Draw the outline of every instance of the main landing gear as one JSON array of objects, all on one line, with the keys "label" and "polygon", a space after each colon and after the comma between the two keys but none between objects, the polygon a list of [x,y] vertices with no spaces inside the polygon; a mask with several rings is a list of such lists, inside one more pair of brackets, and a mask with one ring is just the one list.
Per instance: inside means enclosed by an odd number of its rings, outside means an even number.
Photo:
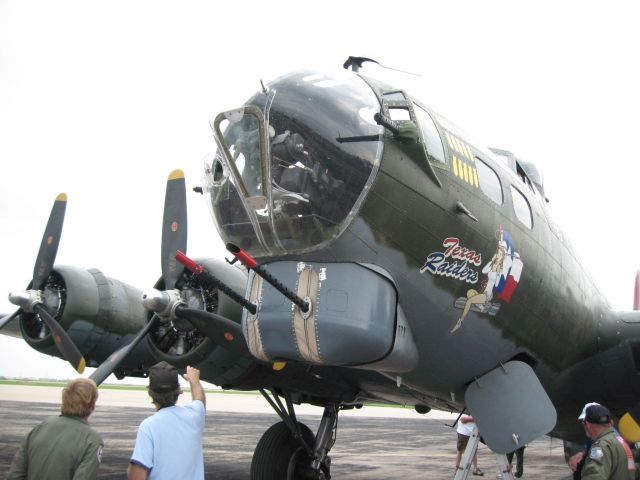
[{"label": "main landing gear", "polygon": [[280,417],[282,421],[273,425],[264,433],[255,449],[251,465],[251,480],[330,480],[330,458],[328,454],[334,443],[337,428],[338,406],[334,404],[326,405],[316,437],[307,426],[297,421],[292,401],[288,391],[284,393],[286,409],[276,391],[271,390],[272,397],[262,388],[261,393]]}]

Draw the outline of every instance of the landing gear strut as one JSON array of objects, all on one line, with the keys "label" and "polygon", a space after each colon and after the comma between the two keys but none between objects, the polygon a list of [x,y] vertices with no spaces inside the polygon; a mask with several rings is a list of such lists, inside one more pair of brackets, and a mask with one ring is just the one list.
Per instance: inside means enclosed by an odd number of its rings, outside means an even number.
[{"label": "landing gear strut", "polygon": [[334,443],[337,425],[338,407],[335,403],[326,406],[317,433],[315,437],[307,426],[297,421],[292,401],[288,391],[284,393],[286,409],[276,391],[271,390],[272,397],[262,388],[261,393],[280,417],[282,421],[273,425],[264,433],[255,449],[251,465],[251,480],[330,480],[330,458],[328,454]]}]

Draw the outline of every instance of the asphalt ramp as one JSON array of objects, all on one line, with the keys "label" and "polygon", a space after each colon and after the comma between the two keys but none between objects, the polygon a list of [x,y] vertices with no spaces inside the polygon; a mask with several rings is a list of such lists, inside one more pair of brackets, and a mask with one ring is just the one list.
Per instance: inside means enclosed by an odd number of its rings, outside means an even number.
[{"label": "asphalt ramp", "polygon": [[[331,452],[333,479],[366,480],[451,480],[454,475],[456,432],[446,424],[451,420],[426,418],[388,418],[367,416],[365,407],[361,412],[339,418],[337,440]],[[205,473],[207,479],[248,480],[253,450],[265,430],[280,419],[274,414],[258,413],[216,412],[209,404],[204,440]],[[90,419],[91,425],[100,433],[106,443],[99,475],[101,479],[124,479],[139,423],[154,412],[152,405],[145,407],[99,406]],[[54,403],[41,403],[10,401],[5,400],[0,403],[0,478],[4,478],[19,444],[29,431],[45,417],[59,414],[58,406]],[[530,444],[525,451],[525,479],[563,480],[571,478],[563,456],[562,441],[544,437]],[[495,479],[497,473],[493,454],[485,445],[480,445],[478,455],[479,466],[486,472],[484,477],[469,477]],[[300,415],[299,419],[315,431],[320,419],[320,415]]]}]

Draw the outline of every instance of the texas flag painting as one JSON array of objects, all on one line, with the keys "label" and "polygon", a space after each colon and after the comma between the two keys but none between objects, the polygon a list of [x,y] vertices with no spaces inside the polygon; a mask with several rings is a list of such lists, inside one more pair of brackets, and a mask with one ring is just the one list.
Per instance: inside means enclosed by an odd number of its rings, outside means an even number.
[{"label": "texas flag painting", "polygon": [[503,240],[506,245],[505,258],[503,264],[502,274],[497,285],[494,288],[494,298],[501,300],[508,304],[519,282],[523,267],[523,263],[518,252],[515,251],[514,244],[510,234],[504,230],[503,235]]}]

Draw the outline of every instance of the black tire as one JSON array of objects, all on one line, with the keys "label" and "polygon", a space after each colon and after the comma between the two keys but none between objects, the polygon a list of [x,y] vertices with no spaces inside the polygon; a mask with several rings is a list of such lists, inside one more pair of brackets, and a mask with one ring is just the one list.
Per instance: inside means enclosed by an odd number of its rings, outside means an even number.
[{"label": "black tire", "polygon": [[[251,464],[250,476],[251,480],[297,480],[301,478],[301,470],[309,465],[310,459],[301,443],[293,437],[291,432],[284,422],[279,422],[267,429],[258,443],[254,452]],[[302,436],[307,444],[312,448],[315,436],[306,425],[299,423]]]}]

